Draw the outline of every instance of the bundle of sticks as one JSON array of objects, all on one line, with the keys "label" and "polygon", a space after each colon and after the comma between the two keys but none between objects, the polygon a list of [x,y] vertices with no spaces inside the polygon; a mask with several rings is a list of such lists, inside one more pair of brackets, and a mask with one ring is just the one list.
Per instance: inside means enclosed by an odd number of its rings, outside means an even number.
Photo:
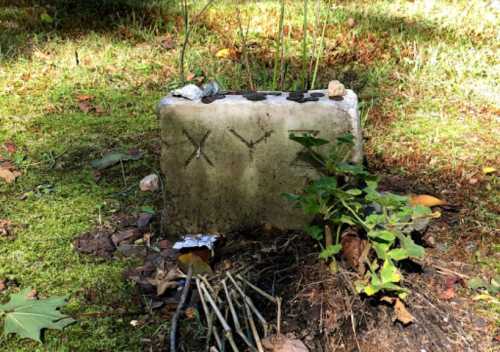
[{"label": "bundle of sticks", "polygon": [[254,303],[248,292],[252,291],[276,305],[276,333],[280,335],[281,325],[281,298],[273,296],[250,282],[240,274],[233,274],[227,270],[224,276],[217,278],[217,281],[210,283],[206,276],[197,275],[193,278],[191,267],[187,275],[185,284],[177,310],[172,320],[170,340],[170,351],[176,351],[176,335],[177,323],[191,285],[191,281],[194,280],[205,316],[207,327],[207,334],[206,341],[207,351],[218,352],[226,351],[239,352],[242,345],[254,352],[265,352],[261,341],[269,335],[271,327]]}]

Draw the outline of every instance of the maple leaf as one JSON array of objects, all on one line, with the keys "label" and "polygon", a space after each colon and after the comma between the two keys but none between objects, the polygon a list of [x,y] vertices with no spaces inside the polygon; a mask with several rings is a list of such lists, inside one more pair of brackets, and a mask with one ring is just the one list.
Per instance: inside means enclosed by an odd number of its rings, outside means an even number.
[{"label": "maple leaf", "polygon": [[38,300],[29,298],[29,294],[32,292],[32,288],[27,288],[16,294],[12,294],[8,303],[0,305],[0,313],[5,316],[4,321],[4,335],[12,333],[18,334],[21,338],[29,338],[36,341],[41,342],[41,331],[47,328],[61,330],[68,325],[76,321],[65,314],[63,314],[57,310],[66,303],[66,297],[52,297],[45,299]]}]

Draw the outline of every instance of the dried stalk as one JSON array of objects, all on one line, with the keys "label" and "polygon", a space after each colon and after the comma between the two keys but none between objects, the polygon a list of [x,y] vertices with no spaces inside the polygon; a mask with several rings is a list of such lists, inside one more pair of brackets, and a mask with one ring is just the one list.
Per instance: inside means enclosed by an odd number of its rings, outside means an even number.
[{"label": "dried stalk", "polygon": [[227,272],[226,274],[237,290],[240,295],[244,300],[245,304],[249,304],[248,305],[259,320],[261,323],[263,327],[264,331],[264,337],[268,336],[267,335],[268,329],[268,324],[264,317],[262,315],[255,306],[251,298],[246,295],[240,286],[233,277],[230,272]]},{"label": "dried stalk", "polygon": [[258,333],[255,322],[252,316],[252,313],[249,306],[245,301],[244,304],[246,311],[247,317],[250,323],[251,330],[253,335],[259,352],[264,352],[259,334]]},{"label": "dried stalk", "polygon": [[[187,4],[187,0],[183,0],[183,8],[184,30],[184,39],[183,44],[181,48],[179,62],[180,80],[183,85],[185,82],[185,75],[184,68],[185,54],[187,47],[189,43],[189,38],[191,31],[193,27],[192,24],[190,27],[188,8]],[[205,12],[212,4],[216,0],[208,0],[204,7],[195,15],[191,23],[195,23]]]},{"label": "dried stalk", "polygon": [[328,6],[327,15],[325,21],[324,21],[322,30],[320,42],[319,49],[315,56],[316,56],[316,60],[312,78],[311,85],[311,89],[314,89],[317,77],[317,74],[319,66],[320,59],[321,59],[324,47],[324,42],[326,27],[329,20],[331,8],[331,0],[328,2]]},{"label": "dried stalk", "polygon": [[207,323],[207,350],[209,349],[212,332],[214,335],[219,349],[222,349],[222,345],[220,339],[214,332],[213,327],[213,313],[209,311],[208,306],[205,299],[202,291],[201,290],[200,283],[201,283],[199,278],[196,278],[196,283],[199,296],[202,303],[202,307],[204,311]]},{"label": "dried stalk", "polygon": [[248,338],[244,333],[241,327],[234,305],[232,301],[231,296],[227,287],[225,279],[222,282],[227,299],[229,307],[235,327],[236,330],[238,334],[252,351],[256,351],[256,349]]},{"label": "dried stalk", "polygon": [[282,69],[280,65],[282,60],[280,60],[283,56],[283,29],[285,9],[285,0],[281,0],[280,5],[280,16],[277,36],[275,58],[274,63],[273,78],[272,89],[277,90],[278,76]]},{"label": "dried stalk", "polygon": [[275,297],[269,294],[253,284],[238,274],[237,278],[243,282],[248,286],[267,299],[273,303],[277,304],[277,334],[280,335],[281,329],[281,314],[282,298],[280,297]]},{"label": "dried stalk", "polygon": [[248,56],[247,45],[247,38],[249,29],[250,21],[248,21],[246,30],[244,33],[242,24],[241,13],[239,7],[237,7],[236,10],[239,29],[239,33],[242,44],[242,51],[246,72],[247,70],[247,76],[249,83],[250,90],[255,91],[255,87],[252,76],[250,64]]},{"label": "dried stalk", "polygon": [[307,91],[307,31],[308,23],[307,14],[308,4],[308,0],[304,0],[304,5],[303,26],[303,33],[302,54],[302,62],[303,66],[302,71],[303,89]]},{"label": "dried stalk", "polygon": [[191,283],[192,276],[193,270],[191,264],[189,267],[185,285],[182,292],[180,300],[175,313],[172,319],[170,334],[170,352],[176,352],[176,338],[178,322],[180,316],[188,295]]},{"label": "dried stalk", "polygon": [[240,352],[234,341],[232,334],[232,330],[224,317],[217,306],[213,298],[208,291],[204,284],[205,283],[200,283],[200,287],[203,293],[207,299],[216,315],[223,328],[225,332],[225,336],[228,340],[233,351],[234,352]]}]

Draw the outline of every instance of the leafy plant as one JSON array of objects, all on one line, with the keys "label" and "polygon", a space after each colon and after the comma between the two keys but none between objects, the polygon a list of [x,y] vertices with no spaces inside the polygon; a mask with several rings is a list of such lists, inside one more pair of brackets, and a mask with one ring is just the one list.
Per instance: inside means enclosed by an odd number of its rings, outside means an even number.
[{"label": "leafy plant", "polygon": [[48,328],[61,330],[68,325],[75,321],[57,310],[66,303],[65,297],[52,297],[45,299],[34,299],[29,297],[32,288],[26,288],[18,293],[11,295],[9,302],[0,306],[0,317],[4,316],[4,335],[14,333],[24,338],[29,338],[36,341],[41,342],[41,330]]},{"label": "leafy plant", "polygon": [[[349,151],[353,143],[352,135],[343,135],[328,149],[329,141],[307,134],[299,135],[291,134],[290,138],[303,146],[304,150],[298,156],[313,165],[324,175],[309,184],[301,195],[285,194],[289,199],[296,202],[306,214],[315,215],[318,225],[310,225],[304,230],[313,238],[319,241],[323,248],[319,258],[335,260],[335,256],[342,251],[341,237],[342,231],[348,227],[356,228],[360,236],[366,237],[369,247],[364,258],[360,258],[368,269],[363,278],[356,283],[357,292],[371,296],[381,292],[392,292],[405,299],[408,291],[401,286],[401,274],[396,266],[398,262],[406,259],[423,258],[425,254],[424,248],[414,242],[411,236],[412,231],[424,229],[432,215],[431,210],[423,205],[411,206],[407,197],[387,192],[378,192],[378,178],[367,171],[362,165],[348,163]],[[331,238],[330,228],[334,229],[335,239]]]}]

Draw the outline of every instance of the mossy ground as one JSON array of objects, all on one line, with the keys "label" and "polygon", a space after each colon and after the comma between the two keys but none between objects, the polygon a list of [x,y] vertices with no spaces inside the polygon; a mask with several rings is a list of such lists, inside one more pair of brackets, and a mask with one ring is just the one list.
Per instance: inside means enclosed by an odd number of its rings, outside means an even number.
[{"label": "mossy ground", "polygon": [[[15,183],[8,185],[0,181],[0,219],[10,219],[15,226],[15,240],[0,240],[0,277],[15,280],[23,287],[32,285],[43,296],[57,294],[71,296],[66,312],[79,318],[79,322],[62,332],[47,332],[45,346],[11,337],[0,338],[0,351],[141,351],[141,338],[151,337],[159,327],[138,328],[130,326],[130,316],[89,317],[81,314],[93,312],[103,313],[129,307],[133,289],[120,275],[129,264],[125,261],[100,261],[79,256],[71,247],[72,239],[115,211],[152,205],[155,199],[139,192],[136,186],[141,177],[158,168],[156,102],[178,83],[177,64],[182,38],[182,19],[175,1],[139,6],[120,5],[95,8],[75,2],[75,9],[16,3],[0,7],[0,142],[13,141],[18,150],[11,158],[23,174]],[[407,177],[416,187],[460,203],[462,222],[450,229],[447,238],[453,246],[475,242],[476,250],[468,255],[479,260],[488,272],[498,271],[498,179],[482,175],[482,167],[500,165],[499,87],[500,75],[497,22],[500,14],[490,1],[360,1],[335,1],[326,32],[326,46],[320,66],[317,86],[324,86],[332,78],[340,79],[360,94],[368,162],[372,168]],[[229,89],[248,89],[248,77],[239,60],[217,58],[215,54],[222,48],[241,50],[234,7],[229,1],[218,1],[199,21],[192,35],[187,55],[187,71],[216,79]],[[278,24],[278,1],[248,1],[240,5],[243,22],[250,20],[249,42],[252,77],[259,89],[271,89],[275,34]],[[301,86],[302,7],[299,1],[288,1],[285,18],[287,71],[285,89],[295,89]],[[125,150],[137,148],[147,152],[142,160],[125,163],[125,180],[119,167],[106,172],[98,184],[88,163],[109,150]],[[80,95],[94,95],[92,103],[103,109],[103,114],[85,113],[77,106]],[[309,35],[311,48],[316,1],[309,1]],[[23,201],[19,197],[40,185],[51,185],[51,192],[36,192]],[[84,297],[86,289],[97,291],[99,299],[90,301]],[[166,40],[176,43],[173,49],[161,44]],[[45,12],[53,18],[47,22]]]}]

